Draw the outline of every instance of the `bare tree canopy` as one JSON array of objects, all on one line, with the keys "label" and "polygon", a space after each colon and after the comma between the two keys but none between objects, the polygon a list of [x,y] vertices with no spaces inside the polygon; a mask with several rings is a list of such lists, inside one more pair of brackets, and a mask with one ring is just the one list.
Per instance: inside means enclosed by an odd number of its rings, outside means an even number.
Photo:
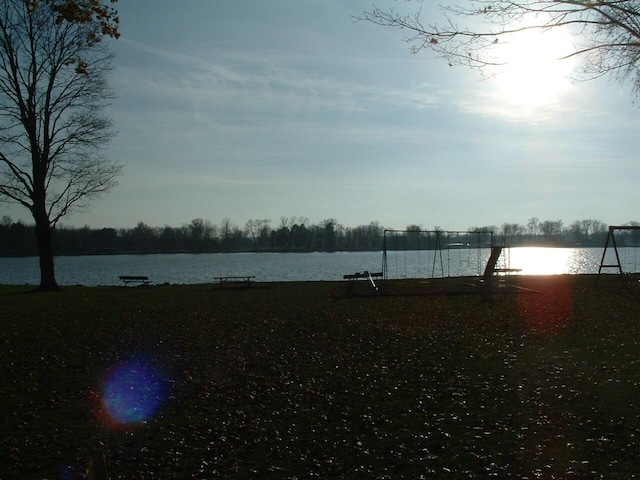
[{"label": "bare tree canopy", "polygon": [[53,269],[53,255],[51,245],[51,232],[60,219],[75,208],[86,207],[91,199],[112,187],[121,167],[105,157],[100,149],[112,138],[111,120],[102,113],[112,96],[105,79],[111,68],[111,54],[98,40],[105,35],[116,36],[117,31],[105,27],[101,22],[116,22],[111,17],[100,19],[82,17],[63,9],[65,5],[100,5],[98,1],[76,2],[5,0],[0,7],[0,200],[21,204],[30,211],[35,221],[42,277],[41,289],[57,289]]},{"label": "bare tree canopy", "polygon": [[[442,6],[440,22],[424,19],[420,6],[412,14],[399,13],[393,8],[385,10],[375,7],[363,13],[360,19],[384,26],[399,28],[410,32],[406,39],[415,53],[427,48],[444,58],[452,65],[459,65],[486,70],[486,67],[500,64],[502,60],[494,54],[497,47],[514,35],[527,31],[545,32],[554,29],[564,29],[572,36],[573,50],[563,57],[579,57],[582,61],[577,72],[578,78],[589,79],[609,74],[621,82],[630,82],[636,95],[640,94],[640,1],[632,0],[599,1],[591,0],[529,0],[511,1],[489,0],[467,0],[464,6]],[[461,22],[472,23],[472,27],[462,26]]]}]

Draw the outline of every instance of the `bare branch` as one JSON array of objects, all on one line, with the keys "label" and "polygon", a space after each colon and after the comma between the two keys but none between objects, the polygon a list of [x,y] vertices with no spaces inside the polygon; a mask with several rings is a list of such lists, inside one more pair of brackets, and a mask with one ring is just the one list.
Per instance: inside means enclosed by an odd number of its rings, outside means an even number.
[{"label": "bare branch", "polygon": [[[580,57],[583,61],[580,72],[586,79],[598,77],[611,72],[620,82],[631,82],[636,94],[640,93],[640,73],[638,61],[640,56],[640,2],[636,0],[614,0],[610,1],[588,0],[469,0],[466,7],[441,7],[441,22],[425,25],[422,20],[422,9],[418,8],[414,14],[399,14],[394,9],[384,10],[376,7],[357,18],[383,26],[397,28],[410,33],[404,40],[410,44],[413,54],[428,48],[451,64],[483,69],[503,62],[491,56],[493,47],[512,35],[528,30],[546,31],[559,28],[567,30],[576,40],[575,50],[562,58]],[[481,26],[471,29],[460,27],[453,20],[468,19]]]}]

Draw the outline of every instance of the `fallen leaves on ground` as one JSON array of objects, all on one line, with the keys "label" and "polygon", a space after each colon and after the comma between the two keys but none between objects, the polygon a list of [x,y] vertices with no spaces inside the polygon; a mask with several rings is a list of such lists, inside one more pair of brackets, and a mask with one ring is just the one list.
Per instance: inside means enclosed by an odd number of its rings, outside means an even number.
[{"label": "fallen leaves on ground", "polygon": [[[82,478],[92,449],[104,449],[112,478],[434,478],[507,478],[624,477],[637,472],[639,451],[640,303],[637,292],[612,285],[594,288],[590,277],[518,278],[516,289],[497,293],[490,303],[475,295],[335,296],[339,283],[258,284],[259,288],[227,290],[208,285],[140,288],[71,288],[56,294],[31,295],[13,287],[0,287],[2,315],[0,333],[1,405],[0,478]],[[129,358],[145,358],[160,369],[169,388],[160,408],[149,420],[116,428],[97,416],[104,372]]]}]

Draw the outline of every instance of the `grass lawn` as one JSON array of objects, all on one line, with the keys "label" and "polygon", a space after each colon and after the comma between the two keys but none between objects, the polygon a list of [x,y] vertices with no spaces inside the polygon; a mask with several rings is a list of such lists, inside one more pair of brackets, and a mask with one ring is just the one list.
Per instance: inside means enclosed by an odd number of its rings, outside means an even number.
[{"label": "grass lawn", "polygon": [[[631,478],[640,474],[640,283],[623,284],[609,275],[595,288],[595,276],[557,276],[553,277],[510,277],[521,289],[502,289],[488,302],[473,294],[383,295],[392,285],[381,284],[381,295],[370,295],[365,281],[347,295],[344,282],[258,283],[251,288],[220,288],[216,285],[133,287],[69,287],[58,293],[33,294],[28,287],[0,286],[0,479],[83,479],[92,450],[103,449],[111,479],[308,478],[531,478]],[[460,280],[449,279],[424,285],[415,281],[393,286],[395,293],[434,290]]]}]

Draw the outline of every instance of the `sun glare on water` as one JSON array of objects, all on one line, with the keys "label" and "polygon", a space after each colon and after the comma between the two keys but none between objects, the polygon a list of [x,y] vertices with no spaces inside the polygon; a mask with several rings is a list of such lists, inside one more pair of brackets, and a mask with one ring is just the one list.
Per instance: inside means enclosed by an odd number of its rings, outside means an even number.
[{"label": "sun glare on water", "polygon": [[496,60],[505,63],[497,69],[495,78],[500,94],[501,100],[516,108],[532,109],[549,105],[557,101],[571,86],[570,75],[576,65],[573,59],[564,57],[572,52],[573,48],[570,35],[558,28],[546,31],[526,30],[512,35],[496,45],[494,52]]},{"label": "sun glare on water", "polygon": [[554,275],[567,273],[570,269],[572,249],[564,248],[522,247],[510,249],[510,261],[511,267],[520,269],[523,275]]}]

